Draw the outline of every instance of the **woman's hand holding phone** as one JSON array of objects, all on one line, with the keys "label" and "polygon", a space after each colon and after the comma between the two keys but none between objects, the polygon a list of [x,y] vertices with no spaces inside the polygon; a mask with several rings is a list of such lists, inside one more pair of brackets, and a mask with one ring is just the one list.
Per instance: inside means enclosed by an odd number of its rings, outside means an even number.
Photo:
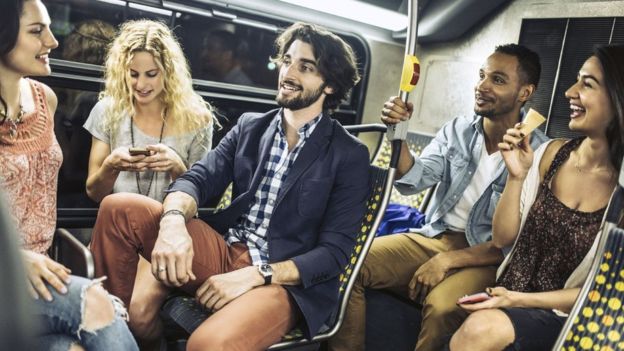
[{"label": "woman's hand holding phone", "polygon": [[152,153],[151,155],[146,157],[144,161],[147,163],[147,169],[158,172],[169,172],[173,179],[187,170],[187,167],[177,152],[172,149],[168,146],[163,144],[156,144],[154,145],[147,145],[146,150]]},{"label": "woman's hand holding phone", "polygon": [[506,307],[514,307],[519,305],[518,299],[521,294],[517,292],[510,291],[503,287],[496,287],[492,288],[486,288],[487,291],[463,297],[458,299],[457,303],[460,307],[468,312],[473,312],[479,310]]},{"label": "woman's hand holding phone", "polygon": [[145,171],[147,164],[143,161],[147,156],[143,154],[138,154],[132,155],[128,147],[123,147],[123,146],[115,149],[107,156],[104,162],[104,165],[113,169],[117,171],[125,171],[138,172]]},{"label": "woman's hand holding phone", "polygon": [[467,304],[472,304],[481,302],[486,301],[492,298],[488,293],[484,292],[474,294],[470,295],[466,295],[458,299],[457,303],[458,305]]}]

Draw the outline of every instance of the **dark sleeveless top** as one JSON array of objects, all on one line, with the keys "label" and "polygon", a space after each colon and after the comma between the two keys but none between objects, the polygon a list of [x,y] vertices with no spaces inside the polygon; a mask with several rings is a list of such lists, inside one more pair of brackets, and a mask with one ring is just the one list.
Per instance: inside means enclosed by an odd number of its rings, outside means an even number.
[{"label": "dark sleeveless top", "polygon": [[599,229],[605,208],[592,212],[583,212],[569,208],[557,199],[550,188],[550,183],[557,170],[569,156],[571,151],[579,145],[583,138],[576,138],[563,145],[557,153],[543,181],[539,186],[538,194],[531,208],[522,231],[519,235],[509,263],[505,270],[498,280],[497,285],[502,286],[510,290],[524,292],[537,292],[558,290],[563,288],[567,279],[580,263],[591,247]]}]

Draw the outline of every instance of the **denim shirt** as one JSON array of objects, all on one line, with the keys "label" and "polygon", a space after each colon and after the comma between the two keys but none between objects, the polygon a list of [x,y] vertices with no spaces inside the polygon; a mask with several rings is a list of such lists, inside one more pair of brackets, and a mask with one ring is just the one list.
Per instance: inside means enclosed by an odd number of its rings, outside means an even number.
[{"label": "denim shirt", "polygon": [[[399,180],[395,181],[395,186],[402,194],[407,195],[415,194],[436,184],[438,185],[426,211],[426,220],[425,225],[417,231],[428,237],[433,237],[448,229],[443,217],[454,207],[471,181],[479,162],[482,149],[484,145],[483,117],[476,115],[471,117],[458,117],[445,124],[430,143],[423,150],[420,157],[414,157],[415,162],[412,168]],[[465,233],[468,244],[472,246],[489,241],[492,236],[492,220],[496,206],[506,183],[507,175],[505,164],[501,160],[492,182],[474,204],[468,216]],[[544,133],[537,129],[531,133],[531,145],[534,150],[549,138]]]}]

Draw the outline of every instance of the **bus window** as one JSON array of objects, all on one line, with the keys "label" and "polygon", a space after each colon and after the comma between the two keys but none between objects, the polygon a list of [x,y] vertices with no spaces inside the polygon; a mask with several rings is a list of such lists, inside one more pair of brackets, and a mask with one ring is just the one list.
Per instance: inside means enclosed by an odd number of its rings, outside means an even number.
[{"label": "bus window", "polygon": [[264,88],[275,89],[277,78],[277,67],[269,61],[273,50],[273,43],[277,34],[275,30],[254,28],[214,18],[190,14],[182,14],[176,21],[175,31],[185,49],[194,78],[225,83]]},{"label": "bus window", "polygon": [[[78,62],[102,65],[106,51],[106,47],[114,37],[117,26],[125,20],[124,7],[118,4],[98,1],[60,0],[43,0],[52,18],[51,28],[59,43],[59,48],[52,50],[50,57],[54,58]],[[91,42],[91,46],[84,45],[80,46],[79,42]],[[96,52],[91,54],[88,52]]]}]

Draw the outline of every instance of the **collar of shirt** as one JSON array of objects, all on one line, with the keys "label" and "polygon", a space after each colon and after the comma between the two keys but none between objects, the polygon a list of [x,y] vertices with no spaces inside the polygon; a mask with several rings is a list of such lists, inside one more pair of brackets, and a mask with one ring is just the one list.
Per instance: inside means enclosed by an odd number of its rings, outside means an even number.
[{"label": "collar of shirt", "polygon": [[[300,140],[304,140],[308,138],[312,133],[324,114],[321,112],[320,114],[306,124],[299,128],[297,132],[299,135]],[[279,135],[283,138],[285,138],[285,131],[283,125],[284,122],[283,109],[281,109],[275,118],[279,119],[279,123],[277,123],[277,127]]]}]

